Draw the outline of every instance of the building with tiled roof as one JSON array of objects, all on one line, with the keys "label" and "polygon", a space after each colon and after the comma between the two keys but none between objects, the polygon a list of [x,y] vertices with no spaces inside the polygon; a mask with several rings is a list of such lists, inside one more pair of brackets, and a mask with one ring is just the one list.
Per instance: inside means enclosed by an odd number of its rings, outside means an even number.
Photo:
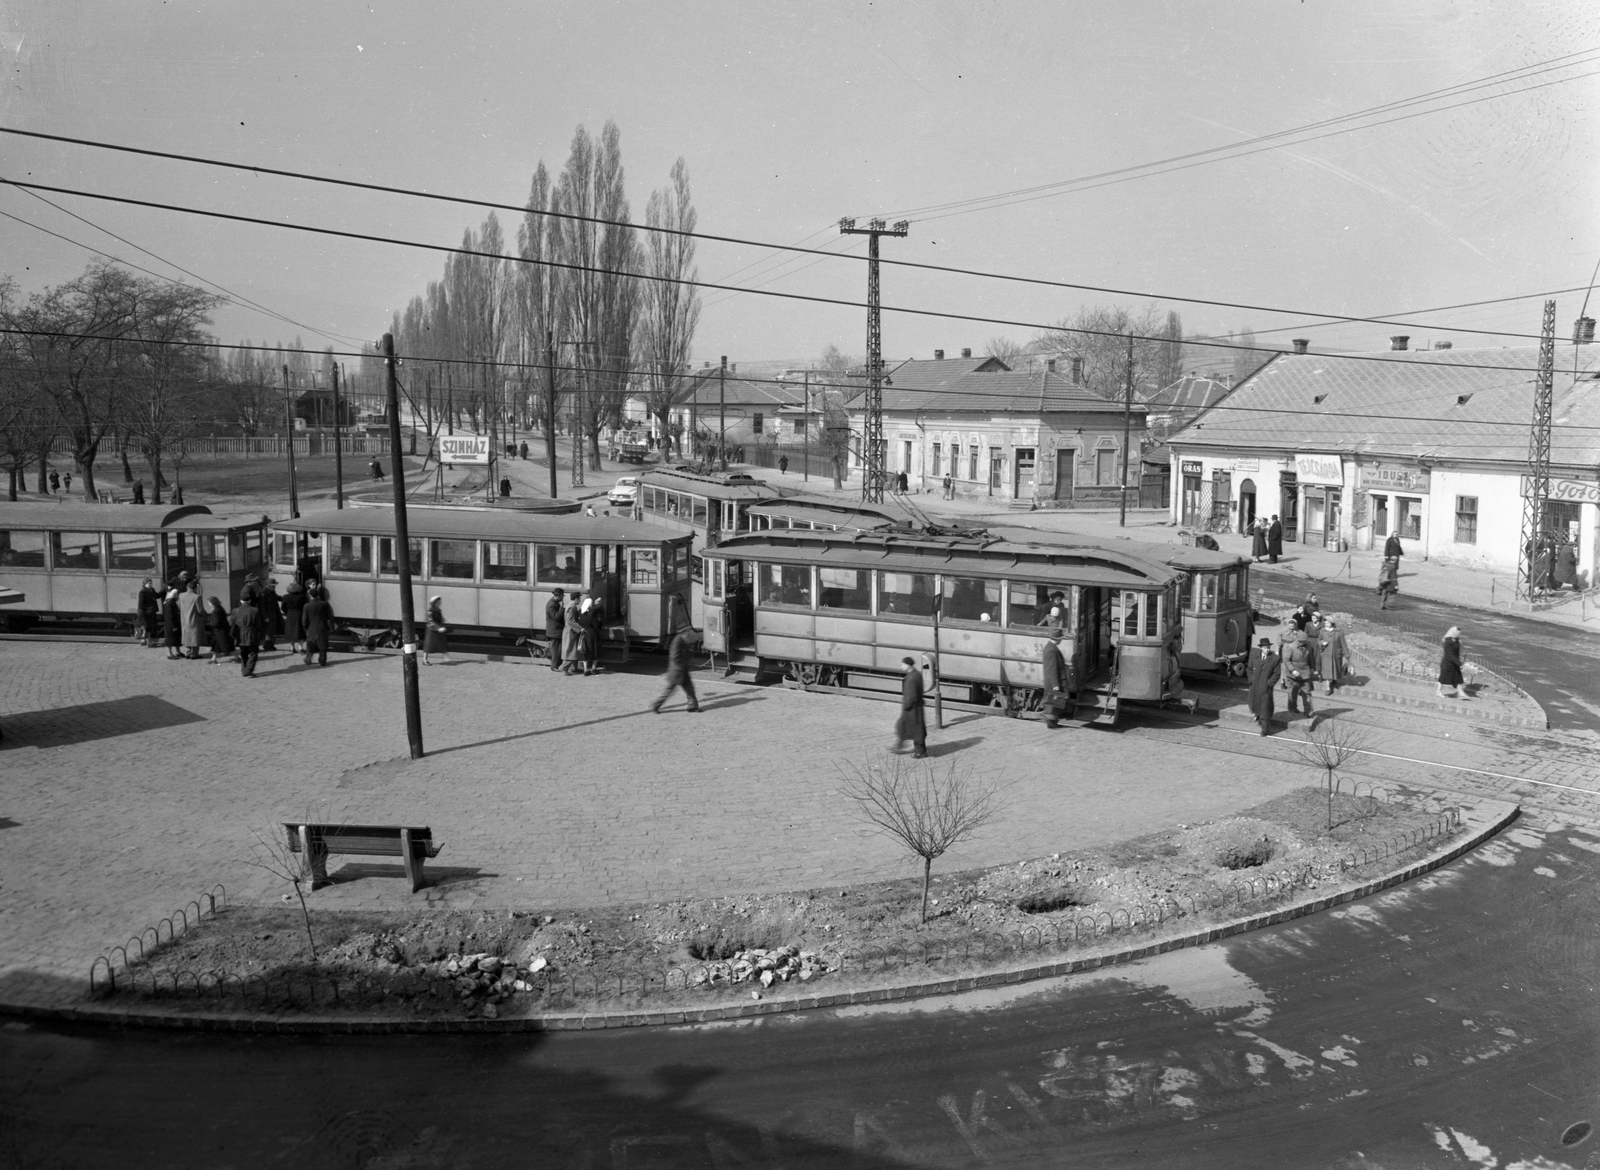
[{"label": "building with tiled roof", "polygon": [[1153,438],[1162,439],[1183,428],[1201,412],[1215,405],[1232,390],[1232,379],[1210,378],[1191,372],[1165,387],[1146,394],[1142,399],[1147,408],[1150,431]]},{"label": "building with tiled roof", "polygon": [[[1380,548],[1389,534],[1400,535],[1407,554],[1516,573],[1520,556],[1523,503],[1538,356],[1537,346],[1488,349],[1393,350],[1379,354],[1330,356],[1307,353],[1281,354],[1170,438],[1174,483],[1173,519],[1186,526],[1242,531],[1256,517],[1280,516],[1288,539],[1330,547]],[[1577,546],[1579,565],[1593,579],[1600,485],[1600,357],[1592,345],[1561,345],[1556,352],[1552,441],[1552,492],[1545,523]]]}]

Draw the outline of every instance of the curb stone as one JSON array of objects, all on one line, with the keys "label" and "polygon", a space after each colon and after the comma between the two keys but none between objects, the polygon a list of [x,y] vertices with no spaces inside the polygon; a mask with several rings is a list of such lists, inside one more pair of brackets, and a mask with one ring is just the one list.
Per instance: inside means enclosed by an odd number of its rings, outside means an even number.
[{"label": "curb stone", "polygon": [[113,1027],[140,1027],[219,1032],[243,1031],[276,1034],[345,1034],[356,1035],[478,1033],[493,1034],[701,1024],[837,1006],[904,1001],[1039,980],[1098,969],[1211,942],[1312,914],[1380,892],[1442,867],[1498,834],[1520,815],[1520,805],[1487,799],[1474,802],[1489,818],[1460,841],[1447,845],[1400,869],[1341,890],[1268,911],[1201,928],[1182,935],[1065,959],[937,980],[701,1008],[682,1008],[604,1013],[564,1013],[495,1019],[358,1018],[304,1015],[295,1017],[149,1012],[97,1006],[61,1007],[0,1003],[0,1016],[27,1020],[62,1021]]}]

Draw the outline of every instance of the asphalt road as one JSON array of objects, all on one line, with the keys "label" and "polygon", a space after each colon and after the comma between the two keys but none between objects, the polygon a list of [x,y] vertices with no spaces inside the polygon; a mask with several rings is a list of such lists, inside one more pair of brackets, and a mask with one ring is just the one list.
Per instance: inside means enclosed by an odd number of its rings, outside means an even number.
[{"label": "asphalt road", "polygon": [[46,1029],[12,1024],[0,1029],[0,1166],[11,1167],[573,1167],[655,1168],[969,1166],[1176,1167],[1579,1167],[1600,1165],[1600,1141],[1581,1126],[1600,1124],[1600,1015],[1595,1008],[1600,831],[1516,829],[1430,878],[1337,911],[1107,972],[915,1005],[780,1017],[742,1025],[510,1038],[283,1038]]}]

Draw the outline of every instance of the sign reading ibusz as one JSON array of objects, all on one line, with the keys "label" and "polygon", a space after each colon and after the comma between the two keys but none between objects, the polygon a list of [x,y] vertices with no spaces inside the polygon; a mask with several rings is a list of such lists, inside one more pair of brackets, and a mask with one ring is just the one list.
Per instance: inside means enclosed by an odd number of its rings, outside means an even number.
[{"label": "sign reading ibusz", "polygon": [[439,436],[438,441],[440,445],[439,459],[441,463],[487,464],[489,460],[489,441],[487,437],[470,435],[455,435],[453,436]]}]

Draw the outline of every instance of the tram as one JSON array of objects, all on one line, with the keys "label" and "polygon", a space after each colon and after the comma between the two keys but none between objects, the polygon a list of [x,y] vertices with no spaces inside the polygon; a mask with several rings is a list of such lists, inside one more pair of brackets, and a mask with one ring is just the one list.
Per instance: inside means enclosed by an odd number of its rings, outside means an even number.
[{"label": "tram", "polygon": [[790,530],[849,531],[884,531],[908,525],[882,512],[824,498],[792,496],[747,505],[751,531]]},{"label": "tram", "polygon": [[[602,599],[608,638],[659,645],[689,619],[691,537],[621,517],[417,507],[408,510],[408,555],[417,615],[424,614],[427,599],[438,595],[450,625],[510,632],[544,629],[544,608],[553,587]],[[310,514],[272,524],[271,556],[274,570],[289,576],[296,571],[322,579],[338,619],[351,626],[391,625],[399,620],[397,536],[393,508],[367,507]]]},{"label": "tram", "polygon": [[137,596],[145,577],[159,583],[174,581],[181,571],[199,580],[201,596],[224,598],[230,605],[248,578],[259,574],[264,562],[267,516],[216,516],[204,505],[171,506],[118,504],[0,502],[0,587],[24,592],[28,602],[8,610],[0,620],[8,630],[27,630],[42,618],[73,619],[114,616],[130,625],[137,611]]},{"label": "tram", "polygon": [[1179,571],[1147,557],[1113,549],[1010,541],[984,534],[933,535],[898,532],[830,532],[789,529],[726,538],[705,556],[703,595],[706,649],[727,656],[729,670],[755,675],[781,674],[789,684],[814,690],[898,692],[903,657],[918,658],[945,701],[999,708],[1013,716],[1039,712],[1043,701],[1041,651],[1053,625],[1064,630],[1060,649],[1078,683],[1076,717],[1090,723],[1113,724],[1126,702],[1157,704],[1181,701]]},{"label": "tram", "polygon": [[1241,678],[1245,673],[1254,627],[1249,595],[1249,560],[1242,556],[1196,548],[1184,548],[1163,554],[1161,561],[1184,575],[1178,589],[1182,618],[1181,666],[1187,672],[1225,672]]},{"label": "tram", "polygon": [[655,469],[640,475],[635,514],[640,521],[694,536],[693,556],[697,557],[726,538],[751,530],[749,506],[790,494],[746,473],[734,472],[704,475],[685,470]]}]

